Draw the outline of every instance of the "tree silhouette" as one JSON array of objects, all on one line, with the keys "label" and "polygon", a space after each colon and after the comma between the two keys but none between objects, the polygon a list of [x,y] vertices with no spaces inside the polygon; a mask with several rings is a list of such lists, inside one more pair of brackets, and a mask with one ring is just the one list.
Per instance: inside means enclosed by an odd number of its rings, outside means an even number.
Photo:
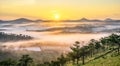
[{"label": "tree silhouette", "polygon": [[28,66],[31,62],[32,64],[33,60],[30,56],[29,58],[29,55],[23,55],[19,61],[20,62],[19,65],[22,66]]},{"label": "tree silhouette", "polygon": [[58,62],[59,61],[61,66],[64,66],[67,61],[67,57],[66,59],[62,53],[61,57],[58,58]]},{"label": "tree silhouette", "polygon": [[59,61],[51,61],[51,66],[60,66],[60,65]]},{"label": "tree silhouette", "polygon": [[117,50],[118,48],[118,52],[119,54],[120,44],[120,35],[114,34],[109,35],[111,36],[105,37],[101,39],[100,40],[103,45],[107,45],[108,47],[113,46],[118,46]]},{"label": "tree silhouette", "polygon": [[80,55],[82,60],[82,64],[85,64],[85,56],[87,56],[89,52],[89,47],[88,46],[85,46],[81,47],[80,51]]},{"label": "tree silhouette", "polygon": [[120,35],[114,34],[113,34],[109,36],[108,39],[109,43],[112,44],[119,46],[118,47],[118,52],[119,54],[120,44]]},{"label": "tree silhouette", "polygon": [[74,45],[73,43],[73,47],[71,47],[71,49],[73,52],[73,56],[71,57],[76,57],[73,59],[76,59],[77,63],[78,64],[80,56],[80,42],[76,41]]},{"label": "tree silhouette", "polygon": [[91,42],[87,45],[89,46],[90,56],[92,57],[94,54],[95,49],[95,45]]},{"label": "tree silhouette", "polygon": [[9,34],[2,32],[0,32],[0,40],[1,42],[12,41],[25,40],[29,40],[34,38],[32,37],[27,35],[17,34],[19,35],[15,34]]},{"label": "tree silhouette", "polygon": [[8,59],[0,62],[0,66],[16,66],[17,61],[16,63],[16,61],[11,59]]},{"label": "tree silhouette", "polygon": [[73,52],[69,52],[67,55],[69,61],[72,60],[73,64],[75,63],[75,59],[76,57],[74,53]]}]

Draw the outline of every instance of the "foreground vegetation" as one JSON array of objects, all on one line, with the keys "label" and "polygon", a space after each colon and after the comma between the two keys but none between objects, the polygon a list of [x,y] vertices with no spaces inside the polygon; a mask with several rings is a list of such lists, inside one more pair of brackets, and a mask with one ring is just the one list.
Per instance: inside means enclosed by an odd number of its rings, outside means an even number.
[{"label": "foreground vegetation", "polygon": [[33,61],[33,57],[32,59],[29,55],[24,55],[18,60],[10,60],[12,59],[5,60],[0,62],[0,66],[107,66],[105,65],[114,66],[120,66],[120,50],[119,52],[120,48],[120,35],[114,34],[113,34],[107,37],[102,38],[98,40],[96,40],[92,39],[89,43],[84,46],[80,46],[80,44],[83,44],[77,41],[72,45],[74,46],[70,47],[72,51],[67,54],[62,54],[59,58],[58,56],[57,60],[54,60],[50,62],[38,63],[37,64]]},{"label": "foreground vegetation", "polygon": [[0,32],[0,42],[13,41],[24,40],[28,40],[33,39],[33,37],[26,35],[18,34],[20,35],[14,34],[9,34],[2,32]]},{"label": "foreground vegetation", "polygon": [[98,59],[92,61],[88,63],[87,63],[84,65],[82,66],[120,66],[120,55],[116,55],[115,53],[111,53],[107,55]]}]

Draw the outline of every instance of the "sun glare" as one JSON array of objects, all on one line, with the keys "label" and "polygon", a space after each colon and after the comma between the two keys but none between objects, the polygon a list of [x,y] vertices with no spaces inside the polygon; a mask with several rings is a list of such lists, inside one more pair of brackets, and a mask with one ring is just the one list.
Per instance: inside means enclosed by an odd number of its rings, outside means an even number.
[{"label": "sun glare", "polygon": [[50,11],[52,16],[52,20],[58,21],[61,20],[61,12],[57,10],[52,10]]},{"label": "sun glare", "polygon": [[58,14],[54,14],[54,18],[55,20],[59,20],[60,19],[60,15]]}]

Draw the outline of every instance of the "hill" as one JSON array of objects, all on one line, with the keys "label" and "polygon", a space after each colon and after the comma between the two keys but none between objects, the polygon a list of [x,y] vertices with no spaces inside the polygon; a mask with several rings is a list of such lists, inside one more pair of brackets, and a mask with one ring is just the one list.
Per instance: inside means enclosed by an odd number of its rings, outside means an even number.
[{"label": "hill", "polygon": [[26,23],[35,22],[41,22],[43,20],[38,19],[40,20],[33,20],[25,18],[17,18],[19,19],[12,20],[8,20],[6,21],[0,20],[0,23],[5,23],[18,24]]},{"label": "hill", "polygon": [[114,53],[111,53],[105,56],[105,58],[103,57],[100,58],[92,61],[82,66],[120,66],[120,62],[119,64],[120,60],[120,55],[117,56],[117,54],[115,57]]},{"label": "hill", "polygon": [[[119,64],[120,60],[120,54],[118,55],[114,52],[112,52],[104,56],[98,58],[94,60],[92,60],[88,62],[84,65],[80,64],[78,66],[116,66],[120,66],[120,62]],[[74,65],[71,63],[70,63],[66,66],[77,66],[77,65],[74,64]]]}]

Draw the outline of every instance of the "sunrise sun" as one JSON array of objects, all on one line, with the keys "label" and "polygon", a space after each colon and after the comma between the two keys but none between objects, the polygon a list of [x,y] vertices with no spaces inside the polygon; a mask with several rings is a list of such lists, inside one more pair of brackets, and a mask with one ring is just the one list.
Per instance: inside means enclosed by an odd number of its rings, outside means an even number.
[{"label": "sunrise sun", "polygon": [[58,14],[54,14],[54,19],[56,20],[60,20],[60,15]]}]

